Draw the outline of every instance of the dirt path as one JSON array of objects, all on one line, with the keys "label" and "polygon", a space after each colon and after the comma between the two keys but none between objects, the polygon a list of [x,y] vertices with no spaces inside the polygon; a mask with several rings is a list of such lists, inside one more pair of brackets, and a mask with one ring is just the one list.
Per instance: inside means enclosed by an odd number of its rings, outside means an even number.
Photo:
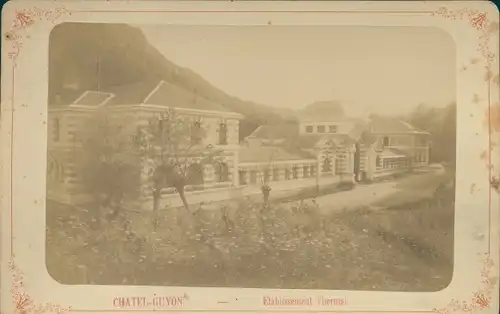
[{"label": "dirt path", "polygon": [[321,196],[315,199],[319,206],[321,212],[328,213],[333,211],[337,211],[345,209],[357,208],[370,205],[392,194],[397,192],[397,182],[384,182],[367,185],[358,185],[355,189],[351,190],[328,195]]},{"label": "dirt path", "polygon": [[[398,186],[403,182],[408,183],[415,182],[431,180],[433,176],[438,176],[443,173],[443,169],[441,167],[432,166],[420,169],[419,170],[420,173],[409,175],[399,180],[389,181],[356,186],[355,189],[322,196],[316,198],[316,201],[319,206],[321,212],[328,213],[345,209],[352,209],[372,205],[392,195],[398,194],[401,190]],[[422,174],[422,173],[425,173],[425,179]]]}]

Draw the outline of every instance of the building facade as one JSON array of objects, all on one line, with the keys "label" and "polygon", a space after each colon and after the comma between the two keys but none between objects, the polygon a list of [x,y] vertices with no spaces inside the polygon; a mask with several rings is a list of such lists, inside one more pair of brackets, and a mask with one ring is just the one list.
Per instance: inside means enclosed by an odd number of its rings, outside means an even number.
[{"label": "building facade", "polygon": [[[60,202],[76,204],[86,202],[91,198],[78,174],[77,157],[84,148],[81,142],[81,135],[100,137],[104,136],[103,132],[120,132],[123,137],[132,137],[140,127],[146,126],[155,118],[161,117],[168,109],[175,109],[175,119],[182,122],[190,134],[182,134],[182,140],[191,142],[187,145],[179,144],[177,151],[174,147],[170,154],[183,159],[192,181],[187,184],[186,191],[193,192],[210,190],[227,189],[238,183],[238,172],[239,120],[243,117],[239,114],[229,111],[217,104],[195,96],[191,93],[169,83],[162,81],[155,86],[150,84],[149,89],[144,85],[120,86],[115,91],[105,92],[87,91],[67,107],[49,107],[48,140],[47,197]],[[150,162],[143,157],[137,159],[142,174],[138,179],[139,199],[146,203],[152,199],[153,185],[151,179]],[[212,151],[216,152],[218,159],[215,163],[199,163],[203,156],[200,152]],[[99,113],[101,109],[105,109],[107,126],[96,126],[92,117]],[[167,187],[161,191],[165,198],[175,194],[175,188]],[[124,150],[124,155],[133,153]]]},{"label": "building facade", "polygon": [[[79,134],[91,132],[94,137],[104,136],[103,131],[112,134],[120,132],[126,137],[134,136],[138,130],[159,117],[160,125],[167,120],[161,116],[170,109],[176,110],[175,120],[185,127],[183,133],[177,136],[179,147],[188,147],[193,150],[177,149],[172,152],[185,166],[187,180],[185,191],[191,203],[214,201],[260,193],[260,189],[265,183],[276,191],[285,191],[308,187],[315,187],[344,183],[353,184],[357,182],[374,180],[429,164],[430,135],[404,122],[392,119],[378,119],[364,120],[348,118],[343,115],[300,113],[298,122],[279,125],[261,125],[240,144],[239,137],[239,122],[243,116],[167,82],[162,81],[154,84],[142,83],[117,87],[105,92],[88,90],[67,107],[49,107],[47,181],[47,198],[61,202],[75,204],[86,202],[92,198],[86,191],[76,162],[84,149]],[[151,178],[153,159],[158,156],[136,157],[141,173],[137,179],[138,199],[143,208],[151,208],[155,187]],[[162,206],[180,206],[181,201],[174,187],[165,186],[161,191]],[[98,127],[92,119],[103,108],[107,114],[107,125]],[[217,160],[209,163],[203,162],[206,152],[216,152]],[[131,152],[124,151],[123,155],[135,155]]]}]

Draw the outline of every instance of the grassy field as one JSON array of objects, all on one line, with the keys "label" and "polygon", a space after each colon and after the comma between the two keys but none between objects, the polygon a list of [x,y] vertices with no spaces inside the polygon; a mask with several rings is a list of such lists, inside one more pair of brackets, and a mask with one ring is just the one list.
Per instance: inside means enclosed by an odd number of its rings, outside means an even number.
[{"label": "grassy field", "polygon": [[[265,288],[340,289],[360,290],[435,291],[444,288],[450,282],[453,268],[453,237],[454,189],[449,186],[434,194],[429,192],[430,188],[452,179],[451,173],[438,178],[422,173],[412,179],[401,178],[398,184],[399,192],[381,201],[385,210],[371,211],[362,208],[334,213],[327,217],[316,217],[312,214],[294,216],[290,209],[293,203],[274,204],[262,214],[262,205],[253,201],[241,202],[232,219],[234,226],[228,230],[218,211],[199,213],[195,219],[182,209],[160,212],[154,220],[149,213],[129,213],[99,221],[92,211],[71,209],[51,204],[47,208],[47,267],[54,278],[63,283],[213,286]],[[293,233],[297,222],[310,221],[299,236]],[[409,203],[409,195],[425,195],[425,197],[412,197]]]}]

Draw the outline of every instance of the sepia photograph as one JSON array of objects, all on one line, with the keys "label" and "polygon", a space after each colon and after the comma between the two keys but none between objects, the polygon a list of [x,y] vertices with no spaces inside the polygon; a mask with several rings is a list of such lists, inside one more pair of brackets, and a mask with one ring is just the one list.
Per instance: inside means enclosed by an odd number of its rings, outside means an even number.
[{"label": "sepia photograph", "polygon": [[433,292],[447,288],[454,271],[454,240],[457,97],[456,47],[451,36],[439,28],[418,26],[273,25],[270,20],[268,25],[196,25],[85,23],[61,23],[52,29],[49,41],[46,194],[46,266],[51,278],[64,285],[120,285],[332,290]]}]

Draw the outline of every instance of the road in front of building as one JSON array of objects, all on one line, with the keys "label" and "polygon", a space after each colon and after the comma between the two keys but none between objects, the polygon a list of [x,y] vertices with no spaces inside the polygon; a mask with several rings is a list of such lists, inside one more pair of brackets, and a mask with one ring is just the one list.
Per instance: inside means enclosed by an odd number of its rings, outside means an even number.
[{"label": "road in front of building", "polygon": [[416,183],[419,181],[431,181],[435,177],[443,175],[444,171],[443,167],[439,165],[434,165],[417,170],[416,173],[408,175],[400,179],[396,179],[391,181],[385,181],[368,184],[359,184],[352,190],[344,191],[315,198],[321,212],[325,214],[344,210],[355,209],[365,207],[374,207],[378,202],[401,192],[400,185],[403,181],[406,184]]}]

